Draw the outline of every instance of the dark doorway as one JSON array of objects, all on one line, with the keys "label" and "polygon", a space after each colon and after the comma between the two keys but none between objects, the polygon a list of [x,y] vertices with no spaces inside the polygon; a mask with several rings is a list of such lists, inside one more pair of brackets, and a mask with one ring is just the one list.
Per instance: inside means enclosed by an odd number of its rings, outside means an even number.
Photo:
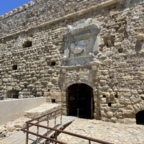
[{"label": "dark doorway", "polygon": [[68,115],[77,116],[83,118],[93,118],[94,105],[93,94],[93,89],[89,86],[85,84],[74,84],[70,86],[67,90],[67,99],[68,105],[67,109]]},{"label": "dark doorway", "polygon": [[136,116],[136,122],[137,124],[141,124],[144,125],[144,111],[141,111],[137,113]]}]

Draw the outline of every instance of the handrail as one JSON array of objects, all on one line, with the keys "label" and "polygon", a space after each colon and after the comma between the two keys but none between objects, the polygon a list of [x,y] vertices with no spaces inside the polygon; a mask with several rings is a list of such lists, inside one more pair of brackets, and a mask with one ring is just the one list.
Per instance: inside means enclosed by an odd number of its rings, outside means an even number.
[{"label": "handrail", "polygon": [[[56,120],[59,114],[60,116],[60,124],[62,124],[62,111],[60,107],[59,109],[44,115],[38,117],[33,119],[26,122],[26,126],[23,130],[22,128],[22,131],[26,132],[26,144],[28,144],[28,140],[30,140],[29,135],[30,132],[29,129],[31,127],[35,124],[38,124],[39,125],[41,123],[39,122],[46,121],[47,122],[47,126],[49,126],[49,120],[53,118],[55,119],[54,122],[54,126],[56,126]],[[45,138],[40,135],[39,134],[39,126],[38,126],[37,127],[37,134],[36,132],[37,136],[36,134],[37,138],[36,140],[38,143],[38,138],[39,136],[43,138]],[[48,134],[48,129],[47,132]]]},{"label": "handrail", "polygon": [[[41,125],[33,123],[29,123],[29,124],[34,125],[38,127],[41,127],[47,129],[53,130],[57,132],[66,134],[80,138],[85,139],[89,141],[97,142],[103,144],[113,144],[108,142],[107,142],[93,138],[81,135],[69,132],[57,129],[49,127],[48,127]],[[30,132],[23,129],[23,131],[30,133]]]},{"label": "handrail", "polygon": [[68,144],[63,142],[62,142],[58,140],[53,139],[42,135],[32,132],[31,132],[27,130],[23,129],[21,130],[27,133],[30,133],[31,134],[45,139],[48,140],[61,144]]},{"label": "handrail", "polygon": [[[107,142],[97,139],[81,135],[73,133],[66,131],[60,130],[55,128],[49,127],[49,120],[54,117],[55,118],[54,125],[55,127],[56,125],[56,119],[58,115],[56,114],[61,114],[61,118],[60,122],[62,125],[62,114],[61,109],[57,109],[59,110],[56,110],[52,112],[38,117],[33,119],[26,122],[26,127],[21,130],[25,132],[26,132],[26,144],[28,144],[28,140],[30,140],[29,135],[30,134],[37,136],[36,140],[33,140],[37,142],[35,143],[38,143],[40,137],[41,138],[60,144],[67,144],[58,140],[57,139],[57,134],[60,133],[66,134],[69,135],[80,138],[87,140],[88,140],[89,144],[91,144],[92,141],[95,142],[102,144],[113,144],[108,142]],[[48,131],[53,131],[54,133],[55,138],[51,138],[47,136],[41,135],[39,133],[39,129],[40,127],[46,129],[48,135]],[[29,128],[32,126],[36,126],[37,128],[37,133],[35,133],[29,130]],[[41,121],[43,121],[46,120],[47,120],[47,126],[41,125],[40,124]],[[41,119],[43,120],[40,119],[43,118],[45,119]],[[47,117],[45,118],[43,117]]]}]

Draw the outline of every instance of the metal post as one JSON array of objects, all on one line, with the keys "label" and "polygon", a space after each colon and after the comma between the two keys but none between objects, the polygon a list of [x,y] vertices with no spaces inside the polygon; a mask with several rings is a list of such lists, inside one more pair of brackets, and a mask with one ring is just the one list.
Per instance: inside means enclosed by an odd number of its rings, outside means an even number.
[{"label": "metal post", "polygon": [[[26,144],[28,144],[28,139],[29,133],[27,132],[26,135]],[[27,130],[28,132],[29,131],[29,124],[27,122],[27,127],[26,125]]]},{"label": "metal post", "polygon": [[13,99],[13,91],[11,94],[11,99]]},{"label": "metal post", "polygon": [[55,113],[55,117],[54,126],[56,126],[56,110]]},{"label": "metal post", "polygon": [[[39,134],[39,127],[38,125],[37,128],[37,134]],[[36,144],[38,144],[38,141],[39,137],[37,135]],[[38,120],[38,124],[39,126],[39,118]]]},{"label": "metal post", "polygon": [[77,117],[79,117],[79,109],[77,109]]},{"label": "metal post", "polygon": [[61,112],[60,117],[60,123],[62,126],[62,106],[61,109],[60,114]]},{"label": "metal post", "polygon": [[[57,141],[57,131],[55,131],[55,138]],[[57,142],[54,143],[57,144]]]},{"label": "metal post", "polygon": [[[47,114],[47,127],[49,127],[49,116]],[[47,128],[47,134],[48,136],[48,131],[49,131]]]}]

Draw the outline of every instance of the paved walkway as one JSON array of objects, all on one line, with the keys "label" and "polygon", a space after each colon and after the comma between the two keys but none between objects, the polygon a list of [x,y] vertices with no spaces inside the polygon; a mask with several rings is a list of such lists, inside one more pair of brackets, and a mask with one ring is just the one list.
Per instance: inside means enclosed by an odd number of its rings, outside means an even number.
[{"label": "paved walkway", "polygon": [[[120,124],[116,123],[104,122],[96,120],[77,119],[73,122],[73,123],[66,128],[65,131],[68,131],[86,136],[92,137],[97,139],[113,143],[114,144],[144,144],[144,125],[128,124]],[[79,138],[77,138],[63,134],[60,134],[58,138],[58,140],[60,140],[69,144],[88,144],[88,141],[83,140]],[[97,144],[93,142],[92,142],[91,144]]]},{"label": "paved walkway", "polygon": [[[26,134],[25,134],[21,131],[17,132],[16,132],[8,137],[4,138],[5,139],[0,140],[0,144],[25,144],[26,136]],[[76,117],[66,116],[62,116],[62,125],[64,125],[71,122],[75,119],[76,119]],[[54,125],[54,120],[50,120],[49,125],[51,127],[55,126]],[[36,128],[37,127],[32,127],[31,126],[30,131],[35,132],[37,131]],[[40,129],[40,135],[41,133],[45,133],[47,132],[43,130],[45,129]],[[47,126],[47,122],[45,121],[41,123],[42,125]],[[60,124],[60,117],[58,117],[57,120],[57,124]],[[30,136],[30,138],[34,139],[37,137],[33,136]],[[29,144],[32,144],[32,141],[29,141]]]}]

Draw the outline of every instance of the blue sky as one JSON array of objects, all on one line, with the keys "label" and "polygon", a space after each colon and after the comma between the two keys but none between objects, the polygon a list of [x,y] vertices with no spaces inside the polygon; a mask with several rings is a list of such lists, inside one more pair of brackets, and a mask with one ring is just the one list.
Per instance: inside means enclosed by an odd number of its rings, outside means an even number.
[{"label": "blue sky", "polygon": [[23,6],[21,5],[26,4],[31,1],[35,1],[33,0],[0,0],[0,15],[2,15],[14,9],[20,7],[18,6]]}]

